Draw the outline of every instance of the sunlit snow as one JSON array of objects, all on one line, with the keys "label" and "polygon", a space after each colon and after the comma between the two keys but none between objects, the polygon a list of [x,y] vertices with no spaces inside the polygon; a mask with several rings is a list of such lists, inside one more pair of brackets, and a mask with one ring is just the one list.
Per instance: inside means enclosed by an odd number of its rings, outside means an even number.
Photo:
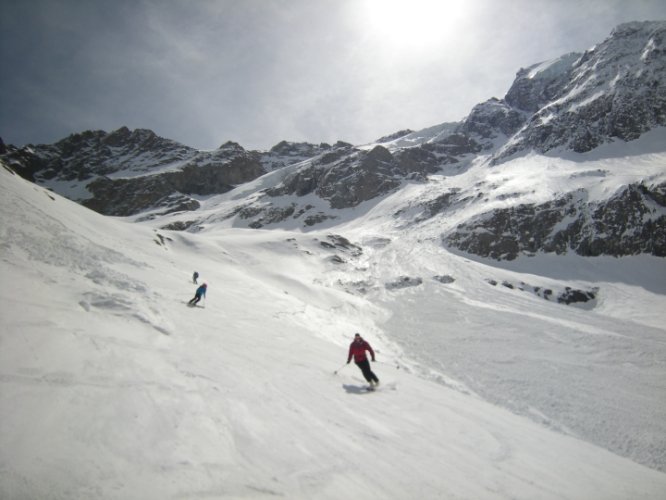
[{"label": "sunlit snow", "polygon": [[[544,256],[502,264],[449,253],[427,224],[411,231],[381,216],[396,199],[351,214],[337,227],[303,233],[297,229],[251,230],[210,223],[199,233],[171,232],[98,215],[0,168],[0,277],[0,497],[10,499],[174,499],[178,498],[403,499],[654,499],[666,496],[666,271],[663,259],[646,256],[617,259]],[[369,394],[356,366],[344,364],[353,332],[361,332],[378,353],[373,368],[382,382],[378,391]],[[586,307],[568,306],[544,299],[535,290],[598,287],[597,301]],[[201,307],[189,308],[195,269],[210,288]],[[330,244],[332,234],[340,234],[363,250],[358,256]],[[551,192],[571,175],[565,164],[541,189]],[[517,178],[527,172],[520,159],[502,171]],[[235,196],[209,200],[209,209]],[[656,166],[644,157],[643,173]],[[602,176],[589,182],[612,182]]]}]

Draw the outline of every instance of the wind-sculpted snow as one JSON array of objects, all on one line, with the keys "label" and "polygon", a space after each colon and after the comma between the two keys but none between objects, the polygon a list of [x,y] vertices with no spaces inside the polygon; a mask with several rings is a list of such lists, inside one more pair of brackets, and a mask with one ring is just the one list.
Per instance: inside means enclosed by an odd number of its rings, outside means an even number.
[{"label": "wind-sculpted snow", "polygon": [[[105,235],[102,241],[95,241],[92,234],[88,237],[81,237],[79,232],[68,226],[58,215],[62,209],[62,200],[46,195],[54,208],[54,216],[46,211],[40,219],[33,216],[35,202],[28,198],[17,199],[10,205],[3,207],[3,217],[11,218],[13,224],[3,225],[0,232],[3,254],[7,258],[11,256],[30,269],[54,269],[55,273],[41,272],[41,279],[57,283],[53,276],[71,280],[84,279],[96,290],[104,290],[84,294],[79,304],[86,312],[94,308],[117,311],[123,315],[130,313],[163,333],[169,333],[160,318],[161,310],[149,304],[159,302],[160,298],[152,292],[149,285],[131,275],[136,269],[149,268],[149,264],[133,259],[119,249],[117,237],[111,234]],[[139,301],[152,311],[149,318],[140,311],[137,302],[137,295]],[[35,191],[37,199],[48,193],[39,187]],[[35,245],[35,240],[44,240],[45,244]]]},{"label": "wind-sculpted snow", "polygon": [[579,53],[570,53],[554,60],[536,64],[524,69],[519,70],[513,83],[505,97],[506,103],[515,109],[530,113],[536,112],[554,100],[570,79],[574,66],[583,54]]},{"label": "wind-sculpted snow", "polygon": [[[30,211],[30,204],[27,200],[19,199],[12,205],[7,207],[2,216],[10,219],[15,222],[11,226],[3,224],[2,231],[2,239],[5,251],[29,260],[67,269],[96,273],[110,264],[123,263],[134,265],[141,265],[116,249],[105,246],[94,241],[87,241],[79,237],[67,226],[61,221],[47,214],[42,218],[34,220],[29,217]],[[34,245],[34,240],[43,234],[49,234],[48,245]],[[55,204],[56,200],[52,197],[51,201]],[[46,192],[39,188],[38,192]],[[113,236],[109,235],[112,241]]]},{"label": "wind-sculpted snow", "polygon": [[666,46],[666,21],[651,21],[624,24],[616,28],[608,39],[576,58],[576,54],[561,58],[560,70],[544,78],[540,78],[538,68],[522,69],[506,97],[507,102],[534,113],[526,125],[498,154],[500,160],[529,147],[544,153],[559,147],[578,152],[587,152],[615,139],[627,141],[634,140],[653,128],[666,125]]},{"label": "wind-sculpted snow", "polygon": [[[443,226],[436,216],[410,226],[392,216],[405,201],[389,198],[327,231],[270,231],[239,229],[208,221],[195,233],[162,231],[153,219],[138,224],[100,216],[3,170],[0,174],[0,274],[0,498],[80,499],[257,498],[335,499],[477,498],[502,499],[659,498],[666,489],[664,379],[664,269],[659,258],[646,256],[618,259],[542,256],[503,263],[504,268],[448,253],[436,236]],[[380,387],[375,393],[359,392],[364,383],[355,364],[345,364],[353,333],[360,332],[374,347]],[[583,290],[596,285],[600,290],[592,310],[564,305],[535,295],[536,288],[562,289]],[[209,287],[201,308],[185,306],[194,293],[193,270]],[[419,286],[387,289],[384,285],[402,277],[421,278]],[[364,294],[349,284],[370,282]],[[422,183],[410,187],[424,195]]]}]

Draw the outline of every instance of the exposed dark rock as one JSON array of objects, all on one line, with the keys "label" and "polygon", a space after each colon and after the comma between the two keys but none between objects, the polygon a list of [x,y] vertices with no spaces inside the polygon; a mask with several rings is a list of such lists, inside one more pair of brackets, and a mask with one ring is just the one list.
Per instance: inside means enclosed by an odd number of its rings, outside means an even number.
[{"label": "exposed dark rock", "polygon": [[[534,65],[528,68],[519,70],[513,83],[504,99],[508,105],[515,109],[529,113],[534,113],[557,98],[571,78],[574,64],[581,58],[582,54],[578,53],[570,53],[546,64],[542,63]],[[545,71],[539,70],[546,65]]]},{"label": "exposed dark rock", "polygon": [[413,287],[421,285],[423,281],[421,277],[417,277],[402,276],[391,282],[385,284],[385,288],[388,290],[395,290],[404,288]]},{"label": "exposed dark rock", "polygon": [[376,286],[374,282],[370,280],[364,280],[345,282],[338,280],[337,284],[345,291],[352,294],[364,295],[371,290],[376,289]]},{"label": "exposed dark rock", "polygon": [[225,156],[229,156],[234,157],[241,155],[247,152],[241,145],[236,142],[232,141],[227,141],[218,148],[218,151],[225,153]]},{"label": "exposed dark rock", "polygon": [[445,284],[449,284],[455,282],[455,278],[449,275],[436,275],[432,277],[434,278],[433,279],[441,283]]},{"label": "exposed dark rock", "polygon": [[290,217],[294,214],[296,207],[295,203],[284,207],[272,207],[268,209],[257,210],[252,207],[248,207],[240,214],[242,218],[255,218],[249,225],[250,228],[259,229],[265,225],[283,221]]},{"label": "exposed dark rock", "polygon": [[587,203],[585,191],[572,193],[551,202],[539,205],[524,205],[492,211],[472,221],[462,224],[451,234],[445,237],[445,243],[461,250],[481,256],[501,260],[513,260],[521,253],[529,255],[538,252],[564,254],[571,251],[583,256],[613,255],[618,256],[646,253],[661,257],[666,256],[666,211],[663,204],[665,184],[650,187],[641,185],[630,185],[609,199],[600,203]]},{"label": "exposed dark rock", "polygon": [[304,220],[304,226],[313,226],[327,220],[336,219],[337,217],[325,214],[320,212],[320,213],[312,215],[307,216]]},{"label": "exposed dark rock", "polygon": [[581,153],[586,152],[613,140],[631,141],[654,127],[666,125],[666,23],[661,21],[628,23],[617,27],[606,40],[581,56],[570,54],[548,64],[536,65],[520,72],[504,100],[510,105],[533,114],[527,124],[496,157],[500,160],[520,151],[531,148],[543,153],[559,147]]},{"label": "exposed dark rock", "polygon": [[[590,303],[593,307],[599,290],[597,287],[586,290],[576,289],[566,286],[558,292],[556,296],[556,302],[562,304],[581,304]],[[517,291],[531,293],[545,300],[551,300],[554,294],[553,290],[531,285],[524,282],[515,283],[505,280],[501,284],[506,288]],[[486,281],[493,286],[497,286],[498,282],[493,279],[487,279]]]},{"label": "exposed dark rock", "polygon": [[578,303],[585,303],[594,300],[596,297],[596,290],[592,291],[585,291],[569,288],[571,287],[566,287],[565,291],[557,297],[557,302],[567,304]]},{"label": "exposed dark rock", "polygon": [[477,154],[483,150],[483,145],[468,135],[461,133],[454,133],[438,141],[421,145],[422,148],[437,155],[443,163],[454,163],[458,161],[458,157],[473,154]]},{"label": "exposed dark rock", "polygon": [[482,138],[487,139],[496,137],[498,132],[508,136],[512,135],[519,130],[525,121],[524,115],[507,104],[503,101],[494,98],[486,102],[475,106],[470,114],[463,122],[459,128],[459,132],[467,136],[476,134]]},{"label": "exposed dark rock", "polygon": [[184,231],[196,224],[196,221],[178,221],[162,226],[161,229],[167,230],[180,231]]},{"label": "exposed dark rock", "polygon": [[328,234],[327,237],[327,241],[321,241],[319,245],[325,248],[341,250],[355,257],[360,256],[363,252],[361,247],[352,243],[346,238],[342,236],[334,234]]},{"label": "exposed dark rock", "polygon": [[189,166],[182,169],[161,174],[114,180],[104,177],[99,177],[86,185],[93,197],[83,201],[84,205],[105,215],[125,216],[165,205],[172,211],[188,209],[193,210],[199,208],[199,203],[186,195],[206,195],[227,192],[236,185],[253,179],[264,172],[261,166],[251,159],[240,158],[231,160],[226,166],[211,165],[199,167]]},{"label": "exposed dark rock", "polygon": [[[137,215],[137,221],[200,208],[198,197],[224,193],[269,172],[290,166],[277,184],[238,202],[227,213],[211,216],[216,220],[230,218],[255,229],[292,220],[306,229],[340,217],[338,212],[389,195],[409,183],[425,183],[462,173],[481,154],[498,162],[529,150],[556,155],[561,151],[587,152],[610,141],[631,141],[657,126],[666,126],[666,21],[622,24],[604,41],[582,55],[573,53],[520,70],[503,100],[494,98],[475,106],[461,123],[442,124],[416,133],[405,129],[380,139],[388,147],[378,146],[369,151],[343,142],[317,145],[282,141],[268,151],[247,151],[238,143],[228,141],[214,151],[200,151],[158,136],[150,130],[121,128],[112,132],[88,131],[72,135],[56,143],[18,148],[0,142],[0,154],[3,166],[32,181],[69,196],[80,195],[78,202],[107,215]],[[491,211],[464,222],[442,238],[447,245],[485,257],[504,260],[541,252],[563,254],[571,251],[584,256],[648,254],[666,256],[666,185],[631,184],[606,199],[591,203],[585,190],[572,191],[540,205],[511,203],[523,194],[512,190],[496,198],[507,208]],[[393,216],[405,218],[404,223],[417,224],[453,213],[470,203],[484,203],[504,181],[495,180],[470,187],[452,188],[429,201],[425,195],[396,208]],[[203,228],[202,221],[173,223],[174,230]],[[592,175],[614,175],[600,170]]]},{"label": "exposed dark rock", "polygon": [[322,158],[322,163],[308,166],[287,177],[280,186],[266,191],[267,195],[274,197],[288,195],[304,196],[313,192],[329,202],[331,207],[335,209],[352,207],[395,189],[400,185],[405,174],[402,166],[389,151],[381,146],[377,146],[369,152],[355,150],[339,149]]},{"label": "exposed dark rock", "polygon": [[[295,145],[286,142],[265,153],[247,151],[237,143],[227,142],[214,151],[199,151],[160,137],[149,130],[139,129],[132,131],[125,126],[113,132],[89,131],[72,135],[54,144],[7,149],[2,158],[20,175],[29,180],[39,183],[51,180],[82,184],[91,196],[77,201],[106,215],[131,215],[156,208],[164,202],[169,210],[196,209],[200,206],[193,201],[174,209],[170,202],[176,197],[185,198],[189,195],[206,195],[223,193],[237,185],[250,181],[272,169],[284,166],[330,149],[329,145],[313,146],[302,143]],[[69,190],[60,194],[68,195]]]},{"label": "exposed dark rock", "polygon": [[450,209],[454,206],[464,201],[464,199],[461,200],[459,196],[461,191],[460,189],[455,188],[433,199],[423,203],[423,215],[417,219],[419,221],[431,218],[437,214],[444,212]]},{"label": "exposed dark rock", "polygon": [[270,152],[277,155],[287,157],[292,157],[296,156],[301,157],[310,158],[320,154],[324,151],[331,149],[330,145],[323,143],[318,146],[308,143],[303,142],[301,143],[297,143],[282,141],[271,148]]},{"label": "exposed dark rock", "polygon": [[407,135],[413,132],[413,130],[409,129],[404,129],[389,135],[381,137],[381,138],[374,142],[380,143],[384,143],[392,141],[398,139]]}]

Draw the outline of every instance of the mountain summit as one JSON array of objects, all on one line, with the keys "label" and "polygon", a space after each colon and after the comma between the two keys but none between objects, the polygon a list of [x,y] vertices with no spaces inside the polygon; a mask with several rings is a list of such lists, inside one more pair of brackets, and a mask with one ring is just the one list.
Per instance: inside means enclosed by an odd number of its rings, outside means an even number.
[{"label": "mountain summit", "polygon": [[[405,128],[369,144],[313,144],[283,141],[266,151],[251,151],[229,140],[213,151],[199,151],[145,130],[85,131],[53,144],[17,148],[0,142],[0,275],[5,286],[0,287],[0,498],[60,499],[267,498],[323,499],[353,497],[362,500],[420,498],[605,499],[660,498],[666,490],[666,265],[666,128],[664,124],[664,23],[633,23],[619,27],[596,48],[522,68],[505,96],[476,104],[465,119],[416,131]],[[375,352],[379,389],[370,393],[357,366],[344,364],[355,331],[370,341]],[[187,305],[201,283],[209,285],[201,308]]]},{"label": "mountain summit", "polygon": [[666,62],[664,42],[666,35],[666,22],[636,22],[618,26],[607,40],[582,54],[569,54],[553,61],[542,63],[520,71],[504,100],[513,108],[530,114],[523,127],[502,149],[499,156],[503,157],[530,148],[540,152],[546,152],[558,147],[581,153],[593,150],[600,145],[617,139],[631,141],[657,126],[666,126]]},{"label": "mountain summit", "polygon": [[[226,221],[235,227],[299,227],[304,230],[332,226],[373,208],[399,193],[418,193],[418,198],[401,198],[403,205],[393,207],[391,216],[410,226],[438,221],[444,245],[484,257],[507,259],[543,252],[622,256],[645,253],[666,257],[665,214],[666,188],[662,171],[643,171],[620,158],[628,152],[664,152],[659,146],[666,121],[666,22],[636,22],[619,25],[604,42],[583,53],[572,53],[519,70],[505,97],[480,103],[460,123],[446,123],[419,131],[403,130],[367,145],[290,143],[285,140],[267,151],[246,151],[241,145],[229,142],[214,151],[198,151],[143,130],[131,131],[124,127],[111,133],[99,131],[75,134],[55,144],[16,148],[8,145],[1,159],[19,174],[103,214],[157,220],[167,229],[197,231],[212,222]],[[509,175],[499,178],[499,168],[514,172],[516,164],[525,165],[531,175],[541,168],[539,197],[523,188],[510,192],[516,180]],[[613,169],[602,163],[589,163],[603,157],[613,158]],[[602,195],[594,184],[605,186]]]}]

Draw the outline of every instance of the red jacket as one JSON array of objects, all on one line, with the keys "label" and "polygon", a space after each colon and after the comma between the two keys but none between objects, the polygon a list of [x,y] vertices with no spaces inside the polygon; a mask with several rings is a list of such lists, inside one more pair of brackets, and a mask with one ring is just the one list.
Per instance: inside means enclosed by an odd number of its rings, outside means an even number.
[{"label": "red jacket", "polygon": [[367,359],[366,355],[366,351],[370,351],[369,352],[373,361],[375,360],[375,354],[373,350],[369,344],[364,339],[359,341],[353,341],[350,345],[349,349],[348,362],[349,363],[353,357],[356,363],[364,361]]}]

